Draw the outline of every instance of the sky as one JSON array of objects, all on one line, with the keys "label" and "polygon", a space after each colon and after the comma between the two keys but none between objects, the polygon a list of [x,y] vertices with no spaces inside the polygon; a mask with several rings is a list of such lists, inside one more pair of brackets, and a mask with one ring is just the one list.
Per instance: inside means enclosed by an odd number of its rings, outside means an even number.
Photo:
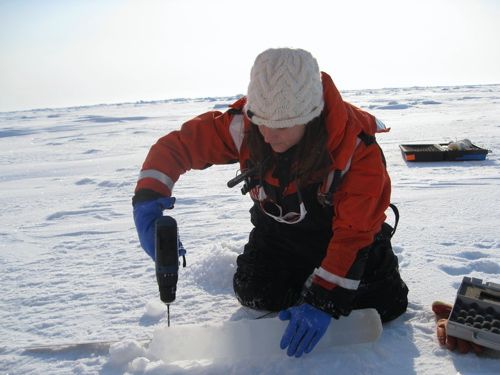
[{"label": "sky", "polygon": [[350,1],[324,0],[257,0],[236,2],[228,0],[145,0],[141,1],[97,0],[0,0],[0,112],[31,109],[156,100],[185,97],[228,96],[246,93],[251,67],[256,56],[266,48],[281,47],[303,48],[310,51],[317,59],[321,69],[331,74],[340,90],[393,87],[459,85],[500,83],[500,22],[500,2],[493,0],[354,0]]}]

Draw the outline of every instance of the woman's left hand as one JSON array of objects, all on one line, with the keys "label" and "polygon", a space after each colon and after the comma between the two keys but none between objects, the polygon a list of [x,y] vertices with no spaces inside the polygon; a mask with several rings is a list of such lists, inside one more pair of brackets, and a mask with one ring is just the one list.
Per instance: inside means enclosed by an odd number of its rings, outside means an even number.
[{"label": "woman's left hand", "polygon": [[286,310],[281,311],[279,315],[280,320],[290,320],[290,321],[281,340],[280,347],[285,350],[288,346],[287,355],[290,356],[300,357],[303,353],[307,353],[311,352],[327,330],[331,320],[331,316],[307,303],[292,307]]}]

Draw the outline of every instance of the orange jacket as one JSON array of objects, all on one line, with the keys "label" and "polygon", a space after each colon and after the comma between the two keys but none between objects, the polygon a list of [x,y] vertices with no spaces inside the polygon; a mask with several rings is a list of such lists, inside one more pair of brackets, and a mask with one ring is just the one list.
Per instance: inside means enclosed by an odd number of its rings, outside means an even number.
[{"label": "orange jacket", "polygon": [[[379,122],[371,115],[344,101],[328,74],[322,72],[325,104],[324,114],[329,137],[328,148],[333,162],[331,170],[347,170],[335,195],[333,204],[334,216],[332,223],[333,235],[320,268],[316,272],[315,282],[329,289],[339,285],[345,288],[356,290],[360,280],[352,280],[348,278],[349,271],[354,263],[359,250],[372,243],[386,217],[384,213],[390,202],[391,182],[386,171],[382,153],[376,145],[365,145],[357,136],[362,132],[373,136],[383,124]],[[182,174],[191,169],[203,169],[214,164],[225,164],[239,161],[243,166],[248,157],[245,132],[251,124],[245,116],[229,111],[222,113],[218,111],[211,111],[200,115],[183,124],[180,130],[172,132],[161,138],[152,147],[143,165],[136,190],[149,189],[169,197],[175,183]],[[232,105],[232,108],[241,109],[247,98],[242,98]]]}]

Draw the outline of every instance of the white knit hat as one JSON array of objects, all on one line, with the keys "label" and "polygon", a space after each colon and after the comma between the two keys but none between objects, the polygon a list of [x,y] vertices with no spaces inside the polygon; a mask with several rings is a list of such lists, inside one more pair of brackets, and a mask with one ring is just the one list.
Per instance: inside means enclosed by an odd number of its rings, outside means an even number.
[{"label": "white knit hat", "polygon": [[280,48],[278,49],[269,49],[258,55],[252,68],[246,103],[244,110],[249,119],[256,125],[264,125],[271,128],[285,128],[308,123],[320,114],[324,107],[323,90],[319,68],[316,59],[308,52],[301,49]]}]

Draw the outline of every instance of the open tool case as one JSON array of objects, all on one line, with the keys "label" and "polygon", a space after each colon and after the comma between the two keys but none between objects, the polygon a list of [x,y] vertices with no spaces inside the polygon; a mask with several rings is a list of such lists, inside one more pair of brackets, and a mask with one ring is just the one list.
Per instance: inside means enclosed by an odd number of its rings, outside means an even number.
[{"label": "open tool case", "polygon": [[488,155],[489,150],[473,145],[468,149],[464,150],[452,150],[448,149],[448,144],[444,143],[439,144],[403,144],[399,145],[403,157],[406,161],[413,162],[451,161],[485,160],[487,153]]},{"label": "open tool case", "polygon": [[495,350],[500,350],[500,284],[492,283],[483,283],[480,279],[464,277],[460,287],[458,291],[454,306],[449,318],[447,328],[447,333],[452,336],[461,338]]}]

